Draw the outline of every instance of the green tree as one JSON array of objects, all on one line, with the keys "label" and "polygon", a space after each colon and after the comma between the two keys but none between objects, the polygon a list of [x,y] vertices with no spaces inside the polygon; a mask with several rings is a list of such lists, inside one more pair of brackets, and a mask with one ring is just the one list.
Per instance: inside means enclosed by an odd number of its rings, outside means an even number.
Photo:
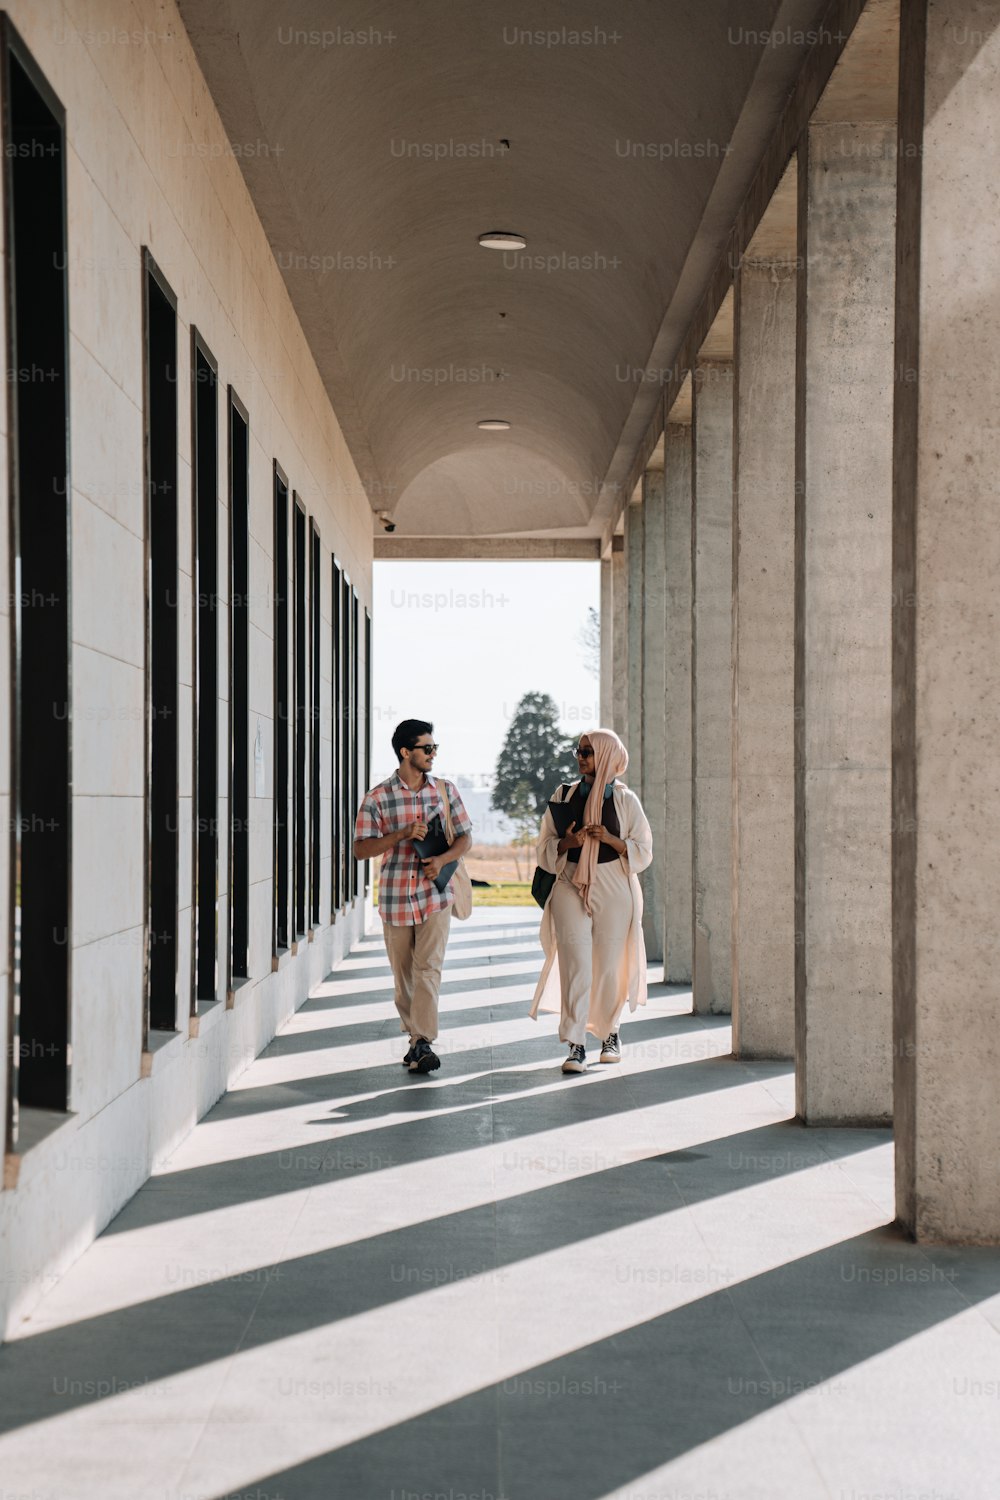
[{"label": "green tree", "polygon": [[575,778],[574,741],[567,738],[559,729],[557,706],[550,695],[531,691],[521,698],[516,708],[497,763],[491,806],[517,822],[522,815],[526,790],[533,802],[536,819],[540,820],[548,800],[557,784]]},{"label": "green tree", "polygon": [[533,788],[527,781],[521,781],[516,788],[507,814],[515,823],[516,831],[513,841],[515,862],[518,881],[523,879],[519,854],[520,849],[528,849],[536,843],[539,821]]},{"label": "green tree", "polygon": [[595,607],[588,605],[584,622],[578,633],[578,640],[583,649],[583,657],[586,670],[595,677],[600,678],[601,637],[601,624],[599,612]]}]

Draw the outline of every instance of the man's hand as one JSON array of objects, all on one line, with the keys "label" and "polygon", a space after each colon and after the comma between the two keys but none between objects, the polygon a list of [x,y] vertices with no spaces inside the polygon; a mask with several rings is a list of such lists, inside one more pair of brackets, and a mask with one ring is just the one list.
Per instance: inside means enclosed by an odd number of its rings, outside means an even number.
[{"label": "man's hand", "polygon": [[426,878],[433,881],[440,873],[444,865],[449,862],[445,855],[441,854],[421,860],[423,873]]},{"label": "man's hand", "polygon": [[426,836],[428,826],[425,820],[417,820],[403,827],[378,836],[364,839],[355,839],[353,843],[353,851],[355,859],[362,860],[379,857],[399,846],[402,842],[413,839],[421,839]]}]

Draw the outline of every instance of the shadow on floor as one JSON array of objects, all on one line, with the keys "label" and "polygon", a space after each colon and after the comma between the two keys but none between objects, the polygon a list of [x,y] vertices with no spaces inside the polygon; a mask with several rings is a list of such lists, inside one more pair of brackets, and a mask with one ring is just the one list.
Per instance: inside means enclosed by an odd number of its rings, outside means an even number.
[{"label": "shadow on floor", "polygon": [[[514,1500],[600,1500],[708,1441],[826,1381],[821,1398],[831,1404],[830,1420],[850,1424],[855,1408],[840,1375],[1000,1291],[1000,1259],[985,1251],[980,1272],[961,1287],[944,1276],[927,1279],[932,1264],[921,1250],[887,1229],[861,1235],[722,1290],[480,1390],[317,1458],[256,1480],[261,1492],[288,1500],[328,1500],[332,1496],[417,1493],[484,1495]],[[626,1493],[658,1500],[681,1492],[647,1484]],[[587,1312],[580,1309],[580,1324],[568,1337],[583,1339]],[[887,1281],[886,1272],[908,1270],[913,1278]],[[232,1490],[216,1500],[238,1500]]]},{"label": "shadow on floor", "polygon": [[[338,1132],[302,1147],[255,1154],[160,1174],[150,1179],[103,1233],[111,1235],[204,1212],[220,1205],[259,1201],[314,1185],[323,1173],[324,1147],[333,1163],[346,1150],[359,1164],[350,1175],[434,1159],[583,1122],[593,1123],[641,1107],[739,1086],[755,1078],[784,1076],[787,1064],[741,1064],[730,1057],[714,1057],[629,1075],[606,1069],[567,1084],[554,1061],[551,1073],[522,1070],[522,1064],[537,1056],[551,1057],[551,1042],[544,1038],[513,1043],[504,1049],[479,1049],[461,1055],[463,1069],[493,1066],[493,1071],[450,1083],[427,1083],[395,1065],[306,1081],[326,1087],[326,1093],[362,1093],[392,1079],[388,1094],[342,1104],[332,1101],[327,1116],[311,1122],[336,1128],[337,1118],[377,1118],[388,1113],[404,1113],[407,1119],[345,1136]],[[325,1103],[322,1093],[295,1084],[262,1090],[274,1100],[256,1099],[256,1109],[287,1108],[310,1101]],[[240,1118],[245,1111],[226,1107],[238,1094],[226,1095],[208,1119]],[[504,1097],[503,1066],[515,1071],[512,1097]],[[652,1036],[661,1025],[664,1037],[670,1037],[671,1018],[647,1022]],[[541,1091],[523,1095],[524,1086]]]},{"label": "shadow on floor", "polygon": [[[788,1122],[699,1144],[698,1148],[617,1164],[564,1181],[545,1182],[554,1171],[585,1170],[563,1150],[547,1151],[544,1142],[501,1152],[496,1168],[498,1200],[362,1238],[334,1248],[154,1296],[138,1304],[15,1341],[0,1348],[0,1431],[7,1431],[101,1399],[101,1392],[156,1382],[234,1353],[315,1329],[415,1295],[440,1282],[433,1269],[443,1266],[451,1279],[479,1275],[713,1198],[817,1166],[849,1165],[849,1157],[888,1140],[888,1132],[803,1129]],[[538,1173],[532,1189],[503,1196],[502,1186],[505,1174]],[[334,1177],[355,1177],[350,1155],[338,1158]],[[894,1255],[920,1256],[920,1252],[894,1239]],[[359,1151],[352,1136],[338,1143],[345,1153]],[[328,1208],[335,1233],[338,1224],[337,1199]],[[333,1487],[328,1494],[377,1493]],[[433,1216],[430,1201],[421,1208]]]}]

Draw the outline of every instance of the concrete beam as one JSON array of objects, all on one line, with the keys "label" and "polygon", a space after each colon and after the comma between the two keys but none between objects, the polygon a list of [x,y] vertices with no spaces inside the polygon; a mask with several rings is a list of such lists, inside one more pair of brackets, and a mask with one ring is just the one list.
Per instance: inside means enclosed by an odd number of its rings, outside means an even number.
[{"label": "concrete beam", "polygon": [[[683,275],[647,361],[647,368],[658,377],[666,394],[666,422],[678,420],[679,413],[671,414],[672,399],[686,371],[693,370],[707,335],[732,284],[732,278],[780,182],[796,146],[850,41],[857,23],[873,0],[833,0],[822,20],[813,30],[814,41],[799,69],[776,126],[770,130],[759,163],[724,244],[707,276],[700,255],[698,271]],[[606,525],[606,536],[613,529],[623,495],[627,496],[645,465],[640,434],[652,405],[651,398],[642,403],[642,386],[602,488],[602,500],[610,518]]]},{"label": "concrete beam", "polygon": [[399,537],[392,535],[378,535],[373,543],[375,560],[442,560],[457,559],[542,561],[561,560],[600,560],[601,546],[599,537],[559,539],[504,537]]}]

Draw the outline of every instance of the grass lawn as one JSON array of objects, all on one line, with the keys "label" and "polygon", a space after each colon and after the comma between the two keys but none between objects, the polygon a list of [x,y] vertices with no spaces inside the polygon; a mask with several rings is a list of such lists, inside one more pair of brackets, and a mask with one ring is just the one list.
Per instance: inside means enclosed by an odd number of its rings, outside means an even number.
[{"label": "grass lawn", "polygon": [[531,887],[529,882],[503,881],[493,883],[489,888],[473,887],[473,907],[485,906],[522,907],[531,907],[534,911],[538,910],[531,895]]},{"label": "grass lawn", "polygon": [[[489,888],[473,887],[473,906],[506,907],[527,907],[538,910],[531,895],[531,887],[529,882],[506,881],[494,881]],[[378,882],[376,877],[374,884],[374,898],[377,906],[378,892]]]}]

